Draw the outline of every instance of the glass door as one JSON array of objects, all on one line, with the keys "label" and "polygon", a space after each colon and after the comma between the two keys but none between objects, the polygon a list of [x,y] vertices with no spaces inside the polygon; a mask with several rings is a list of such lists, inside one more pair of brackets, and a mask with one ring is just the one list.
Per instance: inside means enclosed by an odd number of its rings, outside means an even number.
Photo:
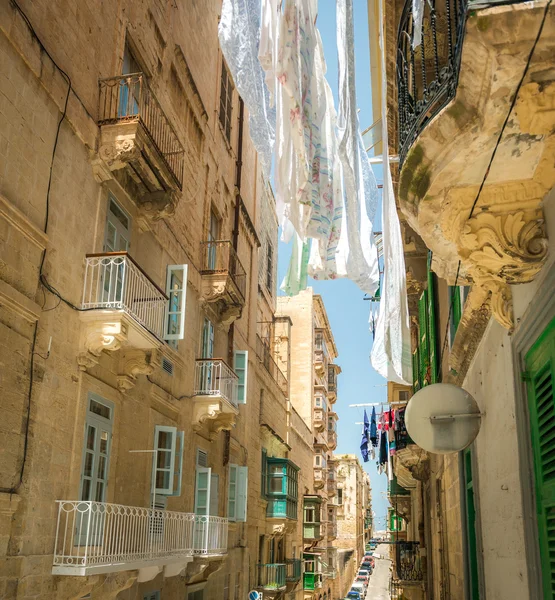
[{"label": "glass door", "polygon": [[[130,218],[120,206],[116,202],[112,195],[110,195],[104,245],[104,252],[108,253],[115,252],[127,252],[129,248],[130,230]],[[125,275],[125,268],[123,259],[119,258],[110,259],[106,258],[100,274],[103,281],[102,290],[102,302],[105,304],[115,305],[116,304],[120,306],[123,301],[123,290]]]},{"label": "glass door", "polygon": [[217,266],[217,242],[220,236],[220,220],[213,211],[211,211],[210,218],[210,224],[208,236],[208,262],[207,266],[208,270],[216,270]]},{"label": "glass door", "polygon": [[137,74],[141,72],[141,68],[131,52],[127,44],[125,48],[122,71],[123,76],[120,82],[120,95],[118,105],[118,118],[123,118],[139,115],[139,106],[141,86],[141,81],[138,76],[134,77],[128,77],[132,74]]},{"label": "glass door", "polygon": [[214,363],[209,359],[213,359],[214,345],[214,327],[212,323],[209,319],[205,318],[203,328],[201,351],[201,358],[206,360],[202,363],[201,378],[201,385],[204,393],[209,393],[213,391],[214,385]]}]

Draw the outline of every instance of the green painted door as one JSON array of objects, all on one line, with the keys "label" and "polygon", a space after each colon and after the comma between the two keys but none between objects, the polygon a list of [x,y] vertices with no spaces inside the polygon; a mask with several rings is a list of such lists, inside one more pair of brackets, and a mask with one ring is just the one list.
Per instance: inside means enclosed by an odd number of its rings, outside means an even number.
[{"label": "green painted door", "polygon": [[555,410],[554,387],[555,351],[555,319],[553,319],[526,355],[525,362],[528,398],[531,424],[531,435],[534,458],[535,487],[537,506],[538,534],[542,567],[542,576],[545,599],[555,599]]}]

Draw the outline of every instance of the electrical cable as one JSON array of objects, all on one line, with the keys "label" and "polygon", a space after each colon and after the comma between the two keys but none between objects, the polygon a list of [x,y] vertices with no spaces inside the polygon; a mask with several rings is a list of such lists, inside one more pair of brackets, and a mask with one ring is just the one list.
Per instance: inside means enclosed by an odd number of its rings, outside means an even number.
[{"label": "electrical cable", "polygon": [[[487,179],[489,175],[492,164],[503,136],[505,130],[517,100],[519,92],[522,86],[532,60],[534,53],[542,32],[552,0],[549,0],[545,7],[541,23],[526,62],[524,70],[515,90],[510,106],[500,131],[486,170],[470,211],[467,221],[471,219],[478,202]],[[454,295],[450,302],[445,334],[440,359],[438,372],[440,380],[442,373],[443,357],[446,348],[451,318],[455,298]],[[454,287],[457,287],[460,272],[461,262],[459,259],[458,263]]]}]

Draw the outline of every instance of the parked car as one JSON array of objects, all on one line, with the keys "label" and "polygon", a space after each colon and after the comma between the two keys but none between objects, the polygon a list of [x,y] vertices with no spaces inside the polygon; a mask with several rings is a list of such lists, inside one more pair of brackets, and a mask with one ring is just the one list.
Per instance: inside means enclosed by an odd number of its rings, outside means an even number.
[{"label": "parked car", "polygon": [[366,594],[367,586],[365,585],[361,582],[356,581],[352,584],[351,591],[355,591],[359,592],[362,598],[366,598]]},{"label": "parked car", "polygon": [[357,582],[360,578],[366,578],[366,583],[368,586],[370,575],[371,575],[371,571],[367,569],[360,569],[357,573],[356,578]]},{"label": "parked car", "polygon": [[361,592],[351,590],[348,594],[347,593],[346,600],[364,600],[363,596],[359,593]]},{"label": "parked car", "polygon": [[366,569],[370,571],[374,568],[373,567],[372,561],[368,560],[364,560],[361,564],[360,568],[362,569]]},{"label": "parked car", "polygon": [[369,584],[369,580],[368,576],[363,576],[357,575],[355,581],[352,585],[352,589],[354,588],[355,584],[361,584],[364,588],[365,589],[367,588]]}]

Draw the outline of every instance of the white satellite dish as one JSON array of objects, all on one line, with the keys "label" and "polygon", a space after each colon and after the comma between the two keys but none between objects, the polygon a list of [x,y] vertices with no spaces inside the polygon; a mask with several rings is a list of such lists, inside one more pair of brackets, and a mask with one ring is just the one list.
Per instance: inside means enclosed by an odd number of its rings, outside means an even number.
[{"label": "white satellite dish", "polygon": [[405,412],[405,422],[408,434],[418,446],[432,453],[445,454],[461,451],[472,443],[478,434],[481,423],[481,412],[474,398],[467,392],[458,386],[451,384],[440,383],[423,387],[410,399]]}]

